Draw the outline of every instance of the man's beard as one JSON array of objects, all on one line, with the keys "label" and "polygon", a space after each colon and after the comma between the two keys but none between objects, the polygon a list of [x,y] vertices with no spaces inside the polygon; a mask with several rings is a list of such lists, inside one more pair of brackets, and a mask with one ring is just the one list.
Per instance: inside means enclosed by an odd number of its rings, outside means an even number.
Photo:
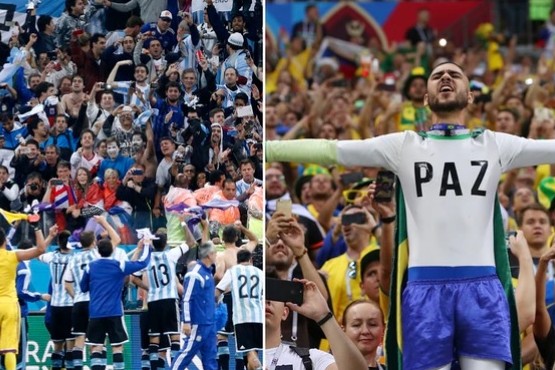
[{"label": "man's beard", "polygon": [[437,95],[433,98],[429,100],[428,104],[432,112],[437,113],[451,113],[462,110],[468,106],[468,99],[465,93],[460,93],[456,95],[455,100],[451,101],[440,102]]}]

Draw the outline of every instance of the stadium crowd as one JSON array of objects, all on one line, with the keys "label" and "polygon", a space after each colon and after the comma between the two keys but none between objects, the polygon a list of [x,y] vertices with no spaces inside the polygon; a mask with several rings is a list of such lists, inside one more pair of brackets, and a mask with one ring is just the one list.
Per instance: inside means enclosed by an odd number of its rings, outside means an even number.
[{"label": "stadium crowd", "polygon": [[[55,344],[51,360],[52,369],[83,369],[85,343],[91,345],[91,369],[102,369],[111,361],[115,368],[125,368],[122,352],[127,335],[115,321],[121,322],[124,287],[133,282],[138,288],[139,309],[143,311],[143,369],[165,368],[173,360],[172,368],[185,368],[199,350],[206,370],[214,368],[228,369],[229,357],[228,340],[236,340],[234,322],[242,325],[235,369],[258,367],[258,356],[247,355],[250,349],[261,349],[261,310],[255,311],[262,293],[249,284],[246,300],[236,281],[246,277],[254,281],[261,266],[262,202],[262,57],[262,2],[234,1],[231,11],[219,10],[211,0],[206,1],[200,11],[175,6],[174,1],[100,1],[66,0],[63,14],[56,19],[49,15],[35,15],[41,1],[29,2],[25,23],[14,25],[9,42],[1,47],[0,96],[0,222],[7,235],[0,243],[24,250],[43,243],[36,235],[46,235],[46,247],[57,249],[42,256],[51,273],[50,291],[37,294],[28,291],[31,271],[28,264],[21,267],[29,277],[18,288],[19,302],[48,300],[47,326]],[[212,332],[215,311],[208,298],[222,295],[230,312],[219,315],[229,320],[218,336]],[[105,327],[110,338],[114,358],[108,362],[103,348]],[[250,314],[232,318],[231,304],[249,306]],[[147,314],[167,319],[158,326],[149,322]],[[181,321],[190,345],[180,345]],[[196,277],[216,277],[205,287]],[[19,353],[18,368],[25,365],[25,350]],[[176,315],[176,302],[180,302],[181,320]],[[13,299],[11,288],[6,287],[6,295]],[[12,370],[11,356],[4,366]],[[119,244],[132,251],[128,257]],[[258,268],[251,270],[252,260]]]},{"label": "stadium crowd", "polygon": [[[276,42],[268,41],[266,57],[265,140],[321,139],[336,140],[366,139],[407,130],[425,131],[430,129],[432,112],[425,102],[429,72],[445,61],[456,61],[468,78],[473,100],[464,111],[465,121],[460,123],[477,132],[484,129],[538,140],[555,138],[553,26],[555,10],[551,12],[534,45],[518,45],[518,34],[507,39],[490,24],[482,24],[476,29],[474,42],[464,47],[442,38],[430,25],[430,13],[425,8],[419,11],[414,25],[406,23],[406,41],[385,46],[376,38],[364,39],[363,30],[349,29],[349,21],[345,20],[349,42],[361,48],[358,55],[330,47],[334,55],[315,59],[328,33],[317,5],[307,4],[304,19],[287,32],[282,30]],[[337,321],[365,358],[368,369],[385,369],[384,345],[395,245],[396,208],[394,199],[375,199],[386,180],[378,168],[327,166],[293,162],[268,162],[265,172],[266,214],[266,276],[287,280],[304,278],[315,283]],[[518,230],[517,236],[506,236],[511,272],[516,291],[522,362],[525,369],[554,369],[555,350],[553,346],[555,227],[555,194],[553,165],[541,165],[512,170],[503,174],[497,191],[505,233]],[[325,313],[303,315],[288,304],[289,315],[281,324],[282,343],[311,348],[309,356],[320,370],[330,365],[314,349],[329,350],[327,331],[316,323]],[[276,352],[282,349],[267,330],[267,366]],[[290,350],[288,361],[304,358],[301,352]],[[266,328],[274,328],[277,323],[267,316]],[[293,203],[288,215],[282,208],[290,199]],[[292,368],[303,369],[304,359]],[[451,369],[460,368],[455,359]],[[343,364],[335,359],[339,369]]]}]

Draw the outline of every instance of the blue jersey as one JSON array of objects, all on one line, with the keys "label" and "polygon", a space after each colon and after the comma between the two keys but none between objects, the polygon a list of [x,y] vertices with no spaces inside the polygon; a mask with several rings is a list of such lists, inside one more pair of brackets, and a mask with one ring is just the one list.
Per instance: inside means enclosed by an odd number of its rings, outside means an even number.
[{"label": "blue jersey", "polygon": [[147,272],[149,284],[148,297],[148,302],[152,302],[167,299],[177,299],[178,297],[176,279],[176,265],[179,258],[189,250],[188,246],[184,244],[166,251],[158,252],[153,252],[151,258],[150,262],[147,268]]},{"label": "blue jersey", "polygon": [[47,253],[39,257],[39,260],[50,265],[50,269],[52,292],[50,305],[54,307],[67,307],[73,305],[73,299],[66,290],[65,287],[64,276],[72,257],[72,253],[63,253],[59,250]]},{"label": "blue jersey", "polygon": [[28,307],[27,302],[35,302],[40,300],[42,296],[41,293],[33,292],[29,291],[29,287],[31,280],[31,271],[28,264],[28,261],[20,261],[17,267],[16,286],[18,298],[21,310],[21,317],[26,317],[28,314]]},{"label": "blue jersey", "polygon": [[214,318],[215,312],[215,287],[214,280],[211,269],[207,267],[198,259],[197,263],[190,272],[185,275],[184,284],[183,309],[183,321],[195,325],[213,325],[215,322]]},{"label": "blue jersey", "polygon": [[150,247],[146,245],[138,261],[119,261],[110,257],[97,259],[89,264],[85,269],[82,280],[80,282],[80,287],[82,292],[90,292],[89,318],[115,317],[123,315],[122,296],[122,292],[124,284],[124,280],[127,275],[145,268],[148,264],[150,260]]},{"label": "blue jersey", "polygon": [[89,292],[82,292],[79,283],[82,279],[86,268],[92,261],[97,259],[100,257],[95,249],[89,249],[81,252],[82,253],[75,254],[73,258],[69,264],[66,274],[64,277],[64,281],[72,284],[74,289],[74,303],[81,302],[90,301]]},{"label": "blue jersey", "polygon": [[171,52],[174,47],[177,43],[177,38],[173,29],[169,28],[166,32],[162,33],[157,26],[157,22],[153,22],[145,24],[141,28],[141,33],[150,32],[153,34],[154,38],[158,39],[161,43],[162,47],[167,53]]}]

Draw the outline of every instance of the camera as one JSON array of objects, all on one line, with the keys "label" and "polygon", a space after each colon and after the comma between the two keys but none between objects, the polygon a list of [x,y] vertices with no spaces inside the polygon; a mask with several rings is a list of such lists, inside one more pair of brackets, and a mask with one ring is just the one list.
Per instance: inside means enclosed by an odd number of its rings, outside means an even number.
[{"label": "camera", "polygon": [[110,84],[102,83],[100,88],[103,90],[111,90],[112,88],[112,86]]},{"label": "camera", "polygon": [[254,149],[257,150],[262,150],[262,143],[255,143],[254,145]]},{"label": "camera", "polygon": [[39,185],[35,183],[30,184],[28,185],[30,189],[30,190],[35,191],[39,189]]}]

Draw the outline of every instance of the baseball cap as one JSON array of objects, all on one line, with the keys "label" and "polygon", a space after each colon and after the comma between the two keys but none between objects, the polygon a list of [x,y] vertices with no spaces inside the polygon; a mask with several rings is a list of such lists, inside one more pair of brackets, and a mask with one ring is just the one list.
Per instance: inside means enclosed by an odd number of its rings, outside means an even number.
[{"label": "baseball cap", "polygon": [[362,258],[360,262],[360,277],[361,281],[362,281],[364,273],[369,264],[373,262],[381,260],[380,259],[380,249],[377,247],[370,249]]},{"label": "baseball cap", "polygon": [[230,35],[227,41],[229,44],[238,47],[243,47],[244,41],[243,35],[237,32],[235,32]]},{"label": "baseball cap", "polygon": [[173,18],[173,17],[171,12],[167,10],[163,10],[165,11],[162,11],[159,18],[169,18],[171,21]]}]

